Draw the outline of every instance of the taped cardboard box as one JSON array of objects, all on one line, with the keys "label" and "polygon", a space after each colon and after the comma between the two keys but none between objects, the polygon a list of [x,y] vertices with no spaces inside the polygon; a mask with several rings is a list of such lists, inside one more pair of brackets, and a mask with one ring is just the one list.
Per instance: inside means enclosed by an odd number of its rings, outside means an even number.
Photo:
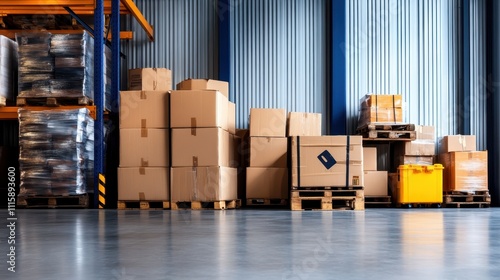
[{"label": "taped cardboard box", "polygon": [[266,167],[287,168],[287,138],[283,137],[250,137],[250,167]]},{"label": "taped cardboard box", "polygon": [[434,156],[417,156],[407,155],[405,156],[400,156],[396,157],[396,168],[401,165],[433,165],[434,163]]},{"label": "taped cardboard box", "polygon": [[443,188],[444,191],[488,191],[488,155],[487,151],[473,151],[471,152],[452,152],[441,154],[439,156],[439,162],[444,165],[443,178],[444,183]]},{"label": "taped cardboard box", "polygon": [[364,171],[364,196],[388,196],[388,171]]},{"label": "taped cardboard box", "polygon": [[169,189],[170,168],[166,167],[118,167],[118,200],[141,201],[139,200],[154,201],[166,201],[170,200]]},{"label": "taped cardboard box", "polygon": [[415,125],[416,137],[417,140],[430,140],[433,142],[435,142],[435,127],[433,126],[427,126],[419,125]]},{"label": "taped cardboard box", "polygon": [[376,94],[368,94],[359,100],[362,108],[374,107],[383,108],[399,108],[403,107],[402,96],[402,95],[377,94]]},{"label": "taped cardboard box", "polygon": [[212,91],[194,90],[190,91],[184,90],[171,91],[171,128],[187,128],[196,127],[200,128],[207,127],[219,127],[226,130],[228,129],[228,109],[229,107],[227,98],[218,91]]},{"label": "taped cardboard box", "polygon": [[172,129],[172,167],[179,167],[202,166],[214,166],[235,167],[237,164],[231,155],[234,155],[234,141],[233,136],[226,131],[220,128],[190,128],[186,129]]},{"label": "taped cardboard box", "polygon": [[442,153],[452,152],[459,151],[476,151],[476,135],[449,135],[444,137],[440,140],[439,147],[439,152]]},{"label": "taped cardboard box", "polygon": [[139,68],[135,69],[129,69],[128,74],[129,90],[154,91],[167,91],[172,90],[172,74],[171,70],[164,68]]},{"label": "taped cardboard box", "polygon": [[206,202],[237,199],[237,169],[235,168],[213,166],[211,167],[192,167],[172,168],[171,179],[171,201],[174,203],[178,202],[197,201]]},{"label": "taped cardboard box", "polygon": [[155,91],[120,91],[120,128],[170,128],[170,96],[169,92]]},{"label": "taped cardboard box", "polygon": [[375,147],[363,147],[363,169],[366,171],[376,171],[377,169],[377,148]]},{"label": "taped cardboard box", "polygon": [[120,129],[120,167],[135,167],[139,166],[144,167],[170,167],[170,133],[169,129]]},{"label": "taped cardboard box", "polygon": [[246,181],[246,197],[250,199],[288,199],[289,195],[288,186],[288,169],[284,168],[269,168],[249,167],[246,171],[247,180]]},{"label": "taped cardboard box", "polygon": [[322,115],[318,113],[309,113],[293,112],[289,112],[288,117],[288,121],[287,136],[321,136],[322,127],[321,125]]},{"label": "taped cardboard box", "polygon": [[250,113],[250,136],[284,137],[285,137],[286,123],[286,114],[284,109],[271,109],[251,108]]},{"label": "taped cardboard box", "polygon": [[362,186],[364,182],[363,161],[362,136],[298,136],[296,137],[291,137],[292,167],[292,187],[296,188],[305,187],[334,186]]},{"label": "taped cardboard box", "polygon": [[402,108],[376,108],[370,107],[372,108],[364,108],[360,111],[358,125],[360,127],[366,124],[371,123],[401,123],[403,120],[403,112]]},{"label": "taped cardboard box", "polygon": [[176,89],[179,90],[216,90],[220,92],[228,99],[229,93],[229,84],[228,82],[209,79],[187,79],[177,84]]}]

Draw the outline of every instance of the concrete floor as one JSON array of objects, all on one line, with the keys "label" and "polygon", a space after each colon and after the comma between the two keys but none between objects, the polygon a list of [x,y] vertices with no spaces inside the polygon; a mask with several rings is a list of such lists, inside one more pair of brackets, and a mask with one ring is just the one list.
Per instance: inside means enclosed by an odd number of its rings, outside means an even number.
[{"label": "concrete floor", "polygon": [[[9,232],[6,226],[1,226],[0,279],[260,279],[500,279],[500,208],[486,209],[369,209],[365,211],[303,212],[258,210],[198,211],[32,210],[17,210],[15,255],[16,261],[15,273],[9,272],[7,240]],[[4,214],[3,223],[8,224]]]}]

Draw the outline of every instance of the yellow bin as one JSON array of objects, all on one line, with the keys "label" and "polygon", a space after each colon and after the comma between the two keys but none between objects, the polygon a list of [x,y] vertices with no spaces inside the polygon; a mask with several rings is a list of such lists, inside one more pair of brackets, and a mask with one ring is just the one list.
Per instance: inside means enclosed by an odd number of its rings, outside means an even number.
[{"label": "yellow bin", "polygon": [[443,199],[443,166],[440,164],[436,164],[432,165],[400,165],[398,168],[398,191],[396,199],[397,202],[402,204],[417,203],[442,203]]}]

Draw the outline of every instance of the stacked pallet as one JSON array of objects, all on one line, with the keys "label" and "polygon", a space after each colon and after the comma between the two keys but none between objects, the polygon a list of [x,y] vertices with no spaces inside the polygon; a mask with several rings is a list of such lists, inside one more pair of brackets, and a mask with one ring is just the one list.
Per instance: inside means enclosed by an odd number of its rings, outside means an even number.
[{"label": "stacked pallet", "polygon": [[287,204],[288,196],[288,180],[287,157],[287,138],[285,137],[286,123],[286,114],[284,109],[265,109],[251,108],[250,115],[250,138],[249,142],[250,154],[249,166],[246,171],[246,193],[247,205],[283,205]]},{"label": "stacked pallet", "polygon": [[171,195],[172,209],[186,208],[195,209],[221,209],[236,208],[241,206],[237,196],[237,176],[238,156],[235,152],[235,144],[238,140],[235,136],[235,104],[228,101],[228,83],[210,80],[186,80],[176,87],[184,89],[171,92],[172,159],[171,182]]},{"label": "stacked pallet", "polygon": [[118,209],[137,208],[145,209],[154,208],[170,208],[169,180],[170,170],[170,123],[169,102],[170,96],[169,91],[172,87],[171,78],[171,71],[166,69],[143,68],[145,69],[133,69],[129,71],[129,91],[120,91],[120,161],[118,171]]},{"label": "stacked pallet", "polygon": [[6,37],[0,35],[0,106],[6,106],[8,100],[10,101],[14,100],[17,90],[17,85],[16,81],[18,68],[17,43],[13,41]]}]

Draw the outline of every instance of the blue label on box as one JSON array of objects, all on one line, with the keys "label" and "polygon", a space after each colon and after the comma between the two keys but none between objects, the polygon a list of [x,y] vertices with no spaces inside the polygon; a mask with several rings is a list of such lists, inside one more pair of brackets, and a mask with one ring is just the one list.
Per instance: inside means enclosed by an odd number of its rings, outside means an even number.
[{"label": "blue label on box", "polygon": [[321,163],[325,166],[326,169],[329,169],[334,166],[337,162],[328,150],[325,150],[325,151],[318,155],[318,157],[317,157]]}]

